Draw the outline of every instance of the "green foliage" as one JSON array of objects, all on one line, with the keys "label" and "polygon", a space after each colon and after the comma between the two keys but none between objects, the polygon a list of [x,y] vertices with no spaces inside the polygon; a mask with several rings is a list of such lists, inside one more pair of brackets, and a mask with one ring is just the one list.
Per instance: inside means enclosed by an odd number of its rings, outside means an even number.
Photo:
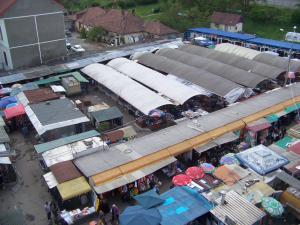
[{"label": "green foliage", "polygon": [[85,39],[87,38],[87,33],[85,29],[83,28],[81,28],[80,33],[80,38]]},{"label": "green foliage", "polygon": [[87,38],[92,41],[101,42],[103,40],[103,36],[107,34],[107,32],[103,29],[99,27],[95,27],[91,29],[87,32]]},{"label": "green foliage", "polygon": [[300,25],[300,9],[298,9],[294,11],[291,16],[291,24],[294,25]]},{"label": "green foliage", "polygon": [[249,13],[249,16],[251,20],[258,22],[262,22],[273,23],[271,22],[277,23],[284,22],[285,18],[289,15],[285,15],[284,10],[283,10],[279,8],[267,6],[256,6],[252,7]]}]

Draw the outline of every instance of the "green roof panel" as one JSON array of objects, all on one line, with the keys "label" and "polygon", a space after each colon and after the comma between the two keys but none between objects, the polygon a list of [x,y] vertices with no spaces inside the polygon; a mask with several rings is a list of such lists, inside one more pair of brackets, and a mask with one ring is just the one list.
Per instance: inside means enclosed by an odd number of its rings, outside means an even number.
[{"label": "green roof panel", "polygon": [[91,114],[95,119],[98,122],[102,122],[111,120],[123,117],[123,115],[121,111],[116,107],[112,107],[110,108],[101,110],[93,112]]}]

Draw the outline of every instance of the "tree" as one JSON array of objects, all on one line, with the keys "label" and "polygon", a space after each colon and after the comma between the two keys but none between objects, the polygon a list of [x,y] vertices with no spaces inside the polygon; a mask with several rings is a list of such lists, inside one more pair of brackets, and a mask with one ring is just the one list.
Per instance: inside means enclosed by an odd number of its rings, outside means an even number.
[{"label": "tree", "polygon": [[296,25],[300,25],[300,9],[297,9],[292,13],[291,18],[291,24]]},{"label": "tree", "polygon": [[95,27],[91,29],[87,32],[87,38],[92,41],[102,42],[101,41],[103,40],[103,36],[104,36],[108,33],[105,30],[100,27]]}]

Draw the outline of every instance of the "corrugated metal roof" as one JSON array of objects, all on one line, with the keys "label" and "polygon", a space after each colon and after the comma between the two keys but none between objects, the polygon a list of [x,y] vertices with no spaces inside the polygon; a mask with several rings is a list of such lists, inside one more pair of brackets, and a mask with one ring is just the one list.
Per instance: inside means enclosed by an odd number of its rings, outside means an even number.
[{"label": "corrugated metal roof", "polygon": [[169,59],[165,57],[148,53],[143,54],[139,55],[134,58],[141,64],[162,72],[175,75],[181,78],[191,82],[219,96],[226,98],[228,102],[234,102],[246,91],[243,87],[231,81],[224,78],[208,72],[202,69],[196,68],[174,60]]},{"label": "corrugated metal roof", "polygon": [[276,172],[276,177],[286,183],[295,188],[299,190],[300,188],[300,181],[297,179],[293,177],[285,172],[281,170],[277,171]]},{"label": "corrugated metal roof", "polygon": [[190,87],[175,80],[169,79],[164,75],[158,72],[146,67],[131,60],[124,58],[118,58],[110,61],[107,65],[112,67],[122,73],[152,89],[158,92],[159,94],[167,97],[174,101],[175,104],[183,104],[191,98],[193,97],[202,95],[202,93],[193,89]]},{"label": "corrugated metal roof", "polygon": [[59,99],[45,102],[36,104],[28,105],[24,108],[29,119],[39,135],[41,135],[47,131],[59,128],[81,123],[87,122],[90,120],[68,99]]},{"label": "corrugated metal roof", "polygon": [[153,91],[149,89],[135,81],[125,75],[110,67],[105,65],[95,63],[88,66],[80,70],[100,84],[104,86],[110,90],[116,95],[123,99],[128,103],[138,110],[146,115],[153,109],[157,109],[164,106],[170,106],[175,104],[162,97]]},{"label": "corrugated metal roof", "polygon": [[208,28],[192,28],[194,29],[189,29],[188,32],[200,33],[205,34],[215,35],[223,37],[232,39],[243,40],[245,41],[256,37],[254,35],[246,34],[235,33],[231,32],[227,32],[225,31]]},{"label": "corrugated metal roof", "polygon": [[122,118],[123,116],[122,112],[116,107],[115,106],[110,108],[97,111],[95,111],[91,112],[92,117],[94,117],[97,122],[100,122],[107,121],[115,119]]},{"label": "corrugated metal roof", "polygon": [[286,68],[282,69],[277,68],[277,67],[265,64],[261,62],[255,61],[245,58],[232,54],[224,52],[214,50],[198,46],[192,45],[185,45],[178,48],[178,50],[185,52],[186,52],[199,56],[211,59],[225,64],[235,66],[233,67],[239,68],[246,71],[246,72],[250,71],[251,72],[268,78],[275,79],[281,74],[286,71]]},{"label": "corrugated metal roof", "polygon": [[66,137],[65,137],[48,142],[36,145],[34,145],[34,147],[37,153],[40,154],[52,149],[65,145],[72,143],[89,138],[97,136],[100,136],[100,134],[98,131],[94,130],[90,130],[90,131],[85,132],[70,136]]},{"label": "corrugated metal roof", "polygon": [[241,196],[234,191],[229,191],[228,193],[227,191],[225,198],[226,204],[222,205],[221,204],[221,198],[217,199],[216,201],[218,205],[218,206],[211,210],[209,211],[215,216],[221,221],[226,224],[226,216],[228,217],[238,225],[252,225],[261,220],[266,214],[261,210],[251,203],[245,198]]},{"label": "corrugated metal roof", "polygon": [[101,194],[106,192],[120,187],[126,184],[131,183],[154,172],[176,161],[177,159],[173,157],[172,157],[165,159],[152,165],[148,166],[136,171],[134,171],[128,174],[125,174],[113,180],[98,186],[97,185],[95,181],[96,178],[94,176],[91,180],[96,185],[92,188],[96,191],[97,194]]},{"label": "corrugated metal roof", "polygon": [[261,52],[252,49],[239,46],[228,43],[224,43],[216,45],[215,50],[232,54],[246,58],[253,60],[257,55],[261,54]]},{"label": "corrugated metal roof", "polygon": [[237,83],[246,87],[254,88],[262,82],[267,80],[267,78],[258,75],[251,72],[247,72],[241,69],[216,61],[203,57],[198,56],[185,52],[174,49],[161,49],[156,52],[157,54],[182,63],[201,69]]}]

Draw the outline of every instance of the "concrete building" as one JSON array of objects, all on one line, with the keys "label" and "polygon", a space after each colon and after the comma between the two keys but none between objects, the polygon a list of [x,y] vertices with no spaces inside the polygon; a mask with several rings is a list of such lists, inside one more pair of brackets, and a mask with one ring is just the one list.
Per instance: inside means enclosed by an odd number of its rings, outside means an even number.
[{"label": "concrete building", "polygon": [[66,51],[63,6],[54,0],[2,0],[0,3],[0,69],[8,70],[23,67],[39,65],[47,62],[52,59],[58,58],[65,55]]},{"label": "concrete building", "polygon": [[227,13],[219,12],[214,12],[211,17],[211,22],[210,27],[214,29],[217,29],[230,32],[242,32],[243,30],[243,19],[241,15]]}]

